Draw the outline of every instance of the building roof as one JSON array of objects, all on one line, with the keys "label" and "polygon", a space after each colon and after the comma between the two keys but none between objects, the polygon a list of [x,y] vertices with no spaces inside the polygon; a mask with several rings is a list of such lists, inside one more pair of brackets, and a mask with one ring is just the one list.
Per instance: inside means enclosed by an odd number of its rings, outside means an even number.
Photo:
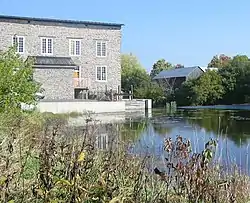
[{"label": "building roof", "polygon": [[172,78],[182,77],[186,77],[192,72],[196,69],[198,68],[203,71],[199,66],[195,66],[193,67],[189,67],[179,68],[168,70],[161,71],[158,75],[153,78],[153,79],[157,79]]},{"label": "building roof", "polygon": [[60,67],[64,68],[67,67],[72,68],[77,66],[74,62],[70,57],[59,57],[41,56],[31,56],[27,57],[30,58],[34,59],[34,67],[43,67],[47,68],[52,67]]},{"label": "building roof", "polygon": [[101,28],[99,27],[108,28],[116,28],[121,29],[121,27],[125,24],[111,23],[99,22],[89,21],[69,20],[58,19],[44,18],[26,17],[14,16],[0,15],[0,21],[4,21],[16,23],[33,24],[53,25],[69,26],[74,27],[94,27]]}]

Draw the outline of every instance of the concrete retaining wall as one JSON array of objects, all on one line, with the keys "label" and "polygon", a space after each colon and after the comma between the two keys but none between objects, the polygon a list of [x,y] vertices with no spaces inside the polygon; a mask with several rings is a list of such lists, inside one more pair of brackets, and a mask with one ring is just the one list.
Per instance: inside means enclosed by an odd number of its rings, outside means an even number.
[{"label": "concrete retaining wall", "polygon": [[71,101],[40,101],[37,106],[37,109],[41,112],[63,113],[77,112],[82,113],[87,111],[91,111],[94,113],[101,113],[124,112],[125,110],[125,101],[112,102],[98,101],[82,101],[75,100]]},{"label": "concrete retaining wall", "polygon": [[125,100],[126,104],[126,110],[139,110],[148,109],[152,109],[152,100],[150,99],[135,99],[133,100]]}]

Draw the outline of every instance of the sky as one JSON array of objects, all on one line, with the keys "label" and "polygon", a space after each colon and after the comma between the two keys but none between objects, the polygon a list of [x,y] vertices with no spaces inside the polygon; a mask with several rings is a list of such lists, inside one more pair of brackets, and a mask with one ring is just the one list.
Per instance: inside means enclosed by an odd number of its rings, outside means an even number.
[{"label": "sky", "polygon": [[149,71],[154,63],[159,59],[163,58],[171,63],[175,64],[179,63],[188,66],[206,66],[214,55],[223,53],[230,56],[238,54],[244,54],[250,56],[250,28],[249,24],[250,18],[250,0],[244,0],[154,0],[156,1],[148,0],[91,0],[0,0],[0,15],[12,15],[34,17],[39,17],[80,20],[122,23],[126,25],[122,28],[122,53],[132,53],[137,56],[141,64]]}]

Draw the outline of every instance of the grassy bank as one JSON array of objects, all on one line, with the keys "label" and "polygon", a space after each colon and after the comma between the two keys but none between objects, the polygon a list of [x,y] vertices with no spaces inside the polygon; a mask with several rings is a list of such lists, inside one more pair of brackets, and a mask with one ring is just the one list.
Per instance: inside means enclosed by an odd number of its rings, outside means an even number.
[{"label": "grassy bank", "polygon": [[239,174],[236,170],[231,174],[226,174],[224,169],[214,162],[213,155],[217,144],[211,140],[200,154],[192,154],[190,142],[179,137],[175,140],[167,139],[164,145],[165,149],[163,168],[157,168],[158,163],[154,162],[154,157],[149,156],[141,157],[127,153],[127,144],[120,138],[119,133],[110,124],[108,128],[109,140],[108,147],[103,150],[96,144],[96,137],[101,133],[96,125],[88,125],[88,118],[84,127],[75,129],[69,128],[65,125],[67,116],[63,115],[41,114],[34,114],[6,115],[1,115],[0,158],[0,188],[1,202],[52,202],[71,202],[98,203],[104,202],[114,203],[122,202],[126,203],[141,202],[214,202],[247,202],[249,198],[249,177]]}]

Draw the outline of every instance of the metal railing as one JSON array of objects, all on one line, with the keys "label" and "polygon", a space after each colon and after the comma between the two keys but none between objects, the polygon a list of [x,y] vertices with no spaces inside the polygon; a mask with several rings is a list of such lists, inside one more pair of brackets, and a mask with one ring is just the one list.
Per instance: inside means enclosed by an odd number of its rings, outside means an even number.
[{"label": "metal railing", "polygon": [[89,82],[88,78],[73,78],[73,84],[76,89],[77,87],[80,88],[89,88]]}]

